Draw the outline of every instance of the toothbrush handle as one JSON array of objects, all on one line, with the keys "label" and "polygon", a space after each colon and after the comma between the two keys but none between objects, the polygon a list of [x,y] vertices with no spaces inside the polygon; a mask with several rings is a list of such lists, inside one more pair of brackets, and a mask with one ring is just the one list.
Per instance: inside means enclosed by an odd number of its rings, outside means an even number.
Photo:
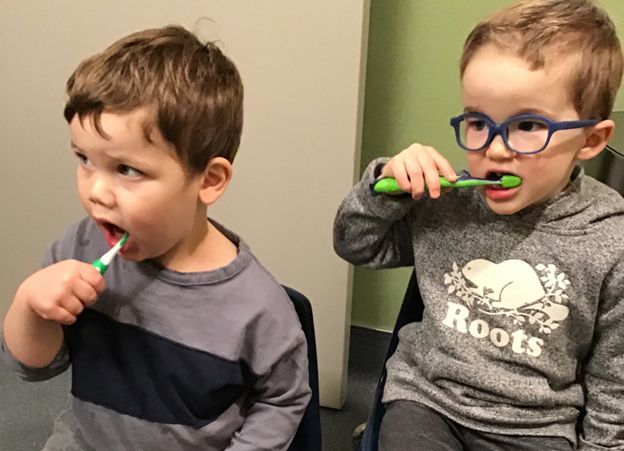
[{"label": "toothbrush handle", "polygon": [[[466,188],[479,186],[500,184],[500,182],[476,178],[465,178],[459,179],[454,182],[451,182],[441,175],[439,178],[441,188]],[[393,194],[401,194],[403,192],[394,178],[388,177],[389,178],[384,178],[374,181],[371,185],[371,189],[374,193]]]},{"label": "toothbrush handle", "polygon": [[399,194],[403,193],[397,182],[395,178],[383,178],[372,182],[370,186],[371,190],[374,194]]},{"label": "toothbrush handle", "polygon": [[105,275],[104,274],[108,268],[108,265],[101,261],[101,259],[97,259],[91,263],[92,266],[96,268],[101,275]]},{"label": "toothbrush handle", "polygon": [[[374,193],[393,194],[399,194],[403,193],[395,178],[390,177],[377,180],[371,184],[371,188]],[[475,180],[459,180],[453,183],[442,176],[439,177],[441,188],[456,188],[476,186]]]},{"label": "toothbrush handle", "polygon": [[92,266],[96,268],[102,276],[105,273],[112,261],[127,241],[128,237],[127,232],[113,247],[109,249],[106,253],[96,260],[92,262]]},{"label": "toothbrush handle", "polygon": [[463,186],[461,181],[452,182],[448,181],[445,177],[441,176],[439,177],[440,185],[443,188],[452,188],[459,187]]},{"label": "toothbrush handle", "polygon": [[121,248],[122,246],[119,241],[115,246],[110,249],[103,255],[91,264],[99,271],[101,275],[105,275],[104,274]]},{"label": "toothbrush handle", "polygon": [[456,182],[451,182],[444,178],[445,177],[440,177],[440,183],[441,187],[448,188],[464,188],[481,186],[498,184],[498,182],[475,178],[458,179]]}]

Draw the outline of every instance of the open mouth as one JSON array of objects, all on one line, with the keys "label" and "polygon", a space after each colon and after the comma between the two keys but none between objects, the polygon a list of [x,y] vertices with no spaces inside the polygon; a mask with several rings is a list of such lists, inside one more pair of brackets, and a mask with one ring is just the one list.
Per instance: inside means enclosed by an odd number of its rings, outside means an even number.
[{"label": "open mouth", "polygon": [[112,223],[103,221],[98,221],[104,233],[105,238],[109,246],[112,246],[118,242],[123,236],[127,231]]},{"label": "open mouth", "polygon": [[[496,181],[500,181],[506,176],[510,176],[517,177],[514,173],[507,172],[487,171],[485,178],[488,180]],[[516,188],[516,186],[510,187],[506,187],[501,184],[499,185],[488,185],[487,188],[494,190],[507,190],[511,189]]]}]

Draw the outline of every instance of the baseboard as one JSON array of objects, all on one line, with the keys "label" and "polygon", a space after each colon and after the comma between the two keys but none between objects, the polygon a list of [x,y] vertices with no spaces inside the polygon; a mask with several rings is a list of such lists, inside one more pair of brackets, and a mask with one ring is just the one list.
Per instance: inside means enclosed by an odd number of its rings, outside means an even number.
[{"label": "baseboard", "polygon": [[392,334],[392,331],[373,327],[363,324],[356,324],[352,322],[351,324],[351,328],[353,328],[375,332],[390,335]]}]

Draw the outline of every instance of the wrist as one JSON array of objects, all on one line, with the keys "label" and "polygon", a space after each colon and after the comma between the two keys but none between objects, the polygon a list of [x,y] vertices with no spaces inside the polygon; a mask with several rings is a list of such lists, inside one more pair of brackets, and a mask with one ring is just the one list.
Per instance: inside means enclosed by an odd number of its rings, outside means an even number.
[{"label": "wrist", "polygon": [[35,310],[32,305],[31,299],[32,299],[28,285],[27,281],[24,281],[18,288],[14,297],[13,305],[14,305],[16,311],[23,317],[27,317],[27,318],[43,320],[39,314]]}]

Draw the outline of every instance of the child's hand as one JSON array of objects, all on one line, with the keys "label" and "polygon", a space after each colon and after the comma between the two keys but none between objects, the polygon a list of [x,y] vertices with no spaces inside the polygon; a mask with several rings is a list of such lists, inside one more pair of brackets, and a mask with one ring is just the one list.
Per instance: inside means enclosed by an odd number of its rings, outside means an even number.
[{"label": "child's hand", "polygon": [[16,294],[16,299],[19,299],[37,315],[44,319],[67,325],[75,322],[78,315],[84,310],[85,306],[91,305],[95,302],[97,295],[103,291],[105,287],[104,279],[92,265],[75,260],[64,260],[38,271],[26,279],[20,286]]},{"label": "child's hand", "polygon": [[411,194],[414,199],[418,199],[422,197],[426,187],[431,198],[439,198],[441,190],[438,176],[442,175],[450,181],[455,182],[457,175],[446,158],[445,158],[432,147],[426,146],[419,144],[413,144],[395,156],[383,167],[380,177],[394,177],[402,190]]}]

